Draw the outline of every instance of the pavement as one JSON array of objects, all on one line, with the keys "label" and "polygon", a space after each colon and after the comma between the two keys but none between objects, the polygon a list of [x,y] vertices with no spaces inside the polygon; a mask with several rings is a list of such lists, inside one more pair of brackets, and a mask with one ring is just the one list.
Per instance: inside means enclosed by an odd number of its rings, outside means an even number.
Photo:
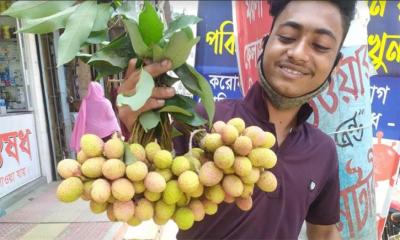
[{"label": "pavement", "polygon": [[121,240],[142,239],[175,240],[178,229],[172,221],[163,226],[158,226],[151,220],[144,222],[137,227],[133,227],[121,222],[110,222],[105,213],[95,214],[90,211],[89,202],[80,199],[72,203],[63,203],[57,200],[56,195],[56,190],[59,182],[53,182],[49,184],[42,184],[27,194],[17,198],[10,206],[5,209],[5,215],[0,218],[0,240],[12,240],[16,239],[25,240],[48,240],[52,239],[63,240],[90,240],[94,239],[99,240]]}]

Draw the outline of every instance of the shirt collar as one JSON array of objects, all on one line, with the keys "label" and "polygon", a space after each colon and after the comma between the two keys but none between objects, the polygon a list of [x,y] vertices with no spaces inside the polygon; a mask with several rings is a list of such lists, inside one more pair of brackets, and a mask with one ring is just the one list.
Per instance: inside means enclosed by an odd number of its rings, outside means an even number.
[{"label": "shirt collar", "polygon": [[[268,98],[262,87],[258,81],[253,84],[253,85],[249,90],[247,94],[244,99],[243,103],[244,108],[251,112],[251,113],[263,123],[269,122],[269,118],[268,109],[266,102]],[[308,103],[304,103],[301,107],[297,115],[297,123],[296,127],[297,127],[304,123],[309,117],[313,111],[312,107]]]}]

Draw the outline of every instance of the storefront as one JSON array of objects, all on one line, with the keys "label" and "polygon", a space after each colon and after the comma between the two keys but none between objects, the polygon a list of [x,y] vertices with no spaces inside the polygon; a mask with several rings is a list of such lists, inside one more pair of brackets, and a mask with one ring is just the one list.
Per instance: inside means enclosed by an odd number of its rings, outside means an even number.
[{"label": "storefront", "polygon": [[[0,16],[0,27],[1,31],[0,38],[0,208],[5,207],[7,198],[11,199],[10,195],[16,194],[29,184],[48,182],[53,180],[54,169],[52,169],[51,164],[50,143],[48,137],[48,132],[45,107],[43,103],[43,95],[37,53],[37,47],[34,35],[29,35],[13,34],[20,24],[15,19],[4,16]],[[0,11],[5,9],[2,5]],[[1,4],[6,3],[2,0]]]}]

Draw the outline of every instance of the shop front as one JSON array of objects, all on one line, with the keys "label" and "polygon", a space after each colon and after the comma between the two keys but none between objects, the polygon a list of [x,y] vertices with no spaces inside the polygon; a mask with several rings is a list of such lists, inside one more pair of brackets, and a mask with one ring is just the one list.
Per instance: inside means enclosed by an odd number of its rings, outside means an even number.
[{"label": "shop front", "polygon": [[[34,36],[15,34],[15,30],[18,29],[19,24],[15,19],[4,16],[0,16],[0,28],[1,32],[0,37],[0,209],[7,207],[7,198],[11,199],[10,195],[15,194],[28,184],[50,182],[53,177],[50,154],[50,147],[48,139],[45,109],[42,101],[43,97],[37,54],[37,49]],[[0,11],[7,7],[1,6]],[[4,5],[6,2],[2,0],[1,4]]]}]

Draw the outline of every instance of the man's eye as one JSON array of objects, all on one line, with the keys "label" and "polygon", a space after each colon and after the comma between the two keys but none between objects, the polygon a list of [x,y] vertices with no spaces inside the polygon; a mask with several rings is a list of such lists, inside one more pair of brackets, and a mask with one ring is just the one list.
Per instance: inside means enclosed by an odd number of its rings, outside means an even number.
[{"label": "man's eye", "polygon": [[314,44],[314,47],[318,50],[323,51],[327,51],[331,49],[328,47],[323,46],[319,44]]},{"label": "man's eye", "polygon": [[284,43],[290,43],[296,40],[293,38],[281,35],[278,35],[280,41]]}]

